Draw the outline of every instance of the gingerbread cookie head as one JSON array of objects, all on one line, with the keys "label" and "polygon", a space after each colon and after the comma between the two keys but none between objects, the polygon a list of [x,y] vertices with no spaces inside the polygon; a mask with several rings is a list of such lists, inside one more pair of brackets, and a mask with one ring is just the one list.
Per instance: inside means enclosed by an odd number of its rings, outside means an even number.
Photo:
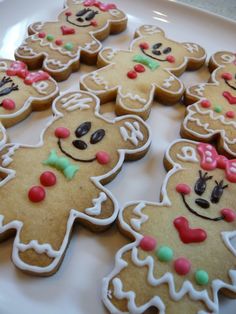
[{"label": "gingerbread cookie head", "polygon": [[134,113],[145,119],[148,117],[154,97],[156,96],[159,101],[171,104],[178,102],[182,96],[184,91],[184,87],[181,81],[176,77],[183,73],[186,69],[197,69],[203,64],[206,56],[203,48],[196,44],[190,43],[180,43],[167,39],[163,31],[159,27],[148,25],[143,25],[135,32],[136,39],[131,43],[130,50],[118,50],[110,48],[105,48],[99,53],[98,62],[99,70],[93,72],[85,75],[81,79],[81,84],[82,88],[94,93],[99,96],[103,103],[116,98],[116,102],[115,113],[119,115]]},{"label": "gingerbread cookie head", "polygon": [[122,231],[136,241],[122,248],[116,255],[116,267],[110,275],[104,279],[103,294],[103,299],[110,312],[131,313],[144,313],[148,308],[155,307],[162,313],[181,313],[185,311],[189,313],[217,313],[219,309],[218,292],[222,289],[233,296],[236,290],[235,258],[236,252],[231,240],[236,236],[236,209],[233,195],[236,191],[236,162],[220,155],[212,145],[184,140],[179,140],[172,144],[166,154],[165,164],[169,171],[163,185],[161,203],[151,203],[147,201],[131,202],[120,213],[119,222]]},{"label": "gingerbread cookie head", "polygon": [[34,72],[29,72],[26,65],[20,61],[13,61],[1,59],[0,62],[0,119],[3,125],[6,127],[13,125],[23,119],[33,110],[41,110],[48,107],[59,92],[56,82],[50,77],[48,73],[42,71]]},{"label": "gingerbread cookie head", "polygon": [[186,93],[186,100],[187,104],[192,104],[187,108],[186,117],[181,128],[181,132],[184,137],[189,137],[193,139],[200,139],[209,142],[218,137],[218,145],[221,152],[232,156],[236,156],[236,149],[235,132],[236,122],[235,124],[236,111],[235,107],[236,101],[236,58],[235,54],[224,51],[215,53],[211,58],[209,64],[210,71],[214,71],[211,76],[210,83],[205,84],[205,83],[190,87]]},{"label": "gingerbread cookie head", "polygon": [[15,54],[16,58],[27,63],[32,68],[36,68],[41,67],[53,76],[56,80],[61,81],[67,79],[71,72],[78,70],[79,66],[81,60],[88,64],[94,64],[97,60],[97,55],[101,47],[100,41],[104,39],[111,33],[115,34],[125,30],[127,23],[127,18],[125,14],[117,8],[115,4],[89,0],[67,0],[66,7],[58,16],[58,21],[48,22],[41,22],[35,23],[29,26],[29,33],[31,36],[26,39],[21,46],[17,49]]},{"label": "gingerbread cookie head", "polygon": [[[42,134],[40,143],[36,146],[22,146],[18,144],[10,144],[3,146],[1,155],[2,163],[1,171],[3,178],[0,185],[0,192],[3,200],[0,207],[0,236],[3,240],[11,234],[8,230],[15,229],[16,234],[13,246],[13,261],[17,267],[28,272],[40,275],[51,275],[59,268],[69,242],[70,235],[74,222],[78,221],[95,231],[101,231],[109,227],[114,221],[118,213],[118,204],[114,197],[103,185],[111,181],[118,173],[122,166],[125,159],[139,159],[145,154],[150,144],[150,135],[148,127],[140,118],[133,116],[111,120],[106,119],[99,114],[99,103],[97,98],[91,94],[79,91],[64,94],[57,98],[53,104],[54,117]],[[12,200],[12,191],[17,197],[17,202]]]}]

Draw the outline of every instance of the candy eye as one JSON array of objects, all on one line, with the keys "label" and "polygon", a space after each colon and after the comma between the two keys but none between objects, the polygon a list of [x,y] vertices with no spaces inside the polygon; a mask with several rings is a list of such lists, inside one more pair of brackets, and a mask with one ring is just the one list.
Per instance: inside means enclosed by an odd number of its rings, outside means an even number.
[{"label": "candy eye", "polygon": [[87,147],[87,145],[84,141],[80,140],[74,140],[72,143],[74,147],[78,148],[76,149],[85,150]]},{"label": "candy eye", "polygon": [[217,203],[219,202],[221,197],[222,197],[223,191],[227,186],[228,188],[228,185],[225,185],[224,187],[224,183],[222,179],[219,183],[216,181],[215,180],[216,185],[213,189],[212,193],[211,194],[211,202],[213,203]]},{"label": "candy eye", "polygon": [[95,16],[97,13],[98,15],[98,12],[92,11],[90,11],[88,15],[87,15],[85,19],[88,21],[92,20]]},{"label": "candy eye", "polygon": [[197,195],[201,195],[205,192],[206,188],[206,182],[211,179],[212,179],[212,176],[207,177],[207,171],[203,176],[201,171],[200,169],[199,173],[199,177],[195,184],[194,189],[194,190]]},{"label": "candy eye", "polygon": [[81,137],[89,132],[91,128],[91,122],[88,121],[83,123],[76,129],[75,133],[76,137],[80,138]]},{"label": "candy eye", "polygon": [[95,144],[101,141],[105,135],[105,131],[104,129],[100,129],[96,131],[91,135],[90,143],[92,144]]},{"label": "candy eye", "polygon": [[79,11],[76,15],[78,17],[85,15],[86,13],[90,11],[90,9],[83,9]]},{"label": "candy eye", "polygon": [[172,51],[171,47],[168,47],[164,49],[163,52],[165,54],[167,54],[171,52]]},{"label": "candy eye", "polygon": [[161,55],[161,52],[158,50],[152,50],[152,53],[155,55],[159,55],[157,56]]},{"label": "candy eye", "polygon": [[159,49],[162,45],[162,43],[157,43],[153,45],[152,48],[152,49],[156,50],[154,49]]}]

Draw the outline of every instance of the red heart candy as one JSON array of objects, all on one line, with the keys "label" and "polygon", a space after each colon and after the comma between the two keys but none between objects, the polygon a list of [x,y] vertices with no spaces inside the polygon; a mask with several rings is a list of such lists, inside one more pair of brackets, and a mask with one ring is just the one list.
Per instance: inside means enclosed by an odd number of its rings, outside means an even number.
[{"label": "red heart candy", "polygon": [[61,30],[63,35],[68,35],[75,34],[75,30],[76,29],[65,26],[61,26]]},{"label": "red heart candy", "polygon": [[231,94],[230,92],[226,91],[225,92],[224,90],[223,95],[227,100],[229,103],[230,104],[234,104],[232,105],[236,104],[236,97]]},{"label": "red heart candy", "polygon": [[177,217],[174,221],[174,225],[178,232],[180,237],[181,241],[186,244],[191,243],[197,243],[205,241],[206,237],[207,239],[207,234],[204,230],[199,228],[195,229],[191,229],[189,226],[189,224],[188,220],[184,217],[180,216],[181,217]]}]

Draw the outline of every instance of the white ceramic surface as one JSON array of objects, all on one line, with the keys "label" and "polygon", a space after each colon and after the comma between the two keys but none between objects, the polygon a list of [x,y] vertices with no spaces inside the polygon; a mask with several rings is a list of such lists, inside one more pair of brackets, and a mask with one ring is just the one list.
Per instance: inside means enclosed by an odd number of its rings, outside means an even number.
[{"label": "white ceramic surface", "polygon": [[[17,270],[10,260],[12,244],[11,240],[0,244],[0,314],[43,314],[86,314],[90,313],[97,314],[107,313],[101,302],[101,280],[113,267],[115,252],[128,241],[119,234],[115,227],[102,234],[96,235],[79,226],[76,226],[63,263],[58,273],[49,278],[37,278],[28,276]],[[174,1],[156,0],[137,1],[116,0],[116,3],[128,13],[129,19],[128,30],[120,35],[111,37],[104,41],[104,45],[112,46],[123,48],[127,47],[136,27],[144,23],[156,24],[163,28],[170,37],[180,41],[190,41],[197,42],[206,48],[209,55],[218,50],[223,49],[235,51],[235,34],[236,24],[213,15],[178,4]],[[155,103],[149,121],[154,136],[152,148],[144,159],[137,162],[126,164],[116,179],[108,186],[114,193],[121,205],[128,201],[140,199],[152,201],[158,200],[159,191],[165,173],[162,162],[164,152],[169,143],[179,137],[180,122],[184,115],[184,106],[179,104],[169,107]],[[1,19],[0,24],[0,57],[13,58],[15,48],[21,43],[26,34],[26,25],[39,20],[51,20],[55,18],[63,4],[63,0],[39,0],[0,0]],[[39,113],[35,113],[19,125],[8,130],[12,141],[19,141],[25,143],[36,143],[39,138],[39,133],[49,118],[50,110]],[[196,73],[189,73],[182,76],[186,85],[208,80],[209,75],[205,67]],[[221,314],[235,314],[236,300],[221,298]],[[80,73],[75,73],[66,82],[60,83],[61,90],[74,89],[79,86]],[[81,72],[86,72],[94,68],[82,65]],[[109,111],[111,106],[103,105],[103,111]]]}]

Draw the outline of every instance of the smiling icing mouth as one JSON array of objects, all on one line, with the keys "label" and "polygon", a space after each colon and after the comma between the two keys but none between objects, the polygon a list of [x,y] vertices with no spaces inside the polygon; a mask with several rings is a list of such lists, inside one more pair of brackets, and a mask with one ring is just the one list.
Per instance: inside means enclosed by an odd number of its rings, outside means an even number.
[{"label": "smiling icing mouth", "polygon": [[98,158],[96,157],[89,159],[85,160],[78,158],[73,157],[73,156],[65,151],[62,146],[61,143],[60,139],[59,138],[57,143],[60,150],[63,154],[75,161],[82,162],[92,162],[96,160]]}]

